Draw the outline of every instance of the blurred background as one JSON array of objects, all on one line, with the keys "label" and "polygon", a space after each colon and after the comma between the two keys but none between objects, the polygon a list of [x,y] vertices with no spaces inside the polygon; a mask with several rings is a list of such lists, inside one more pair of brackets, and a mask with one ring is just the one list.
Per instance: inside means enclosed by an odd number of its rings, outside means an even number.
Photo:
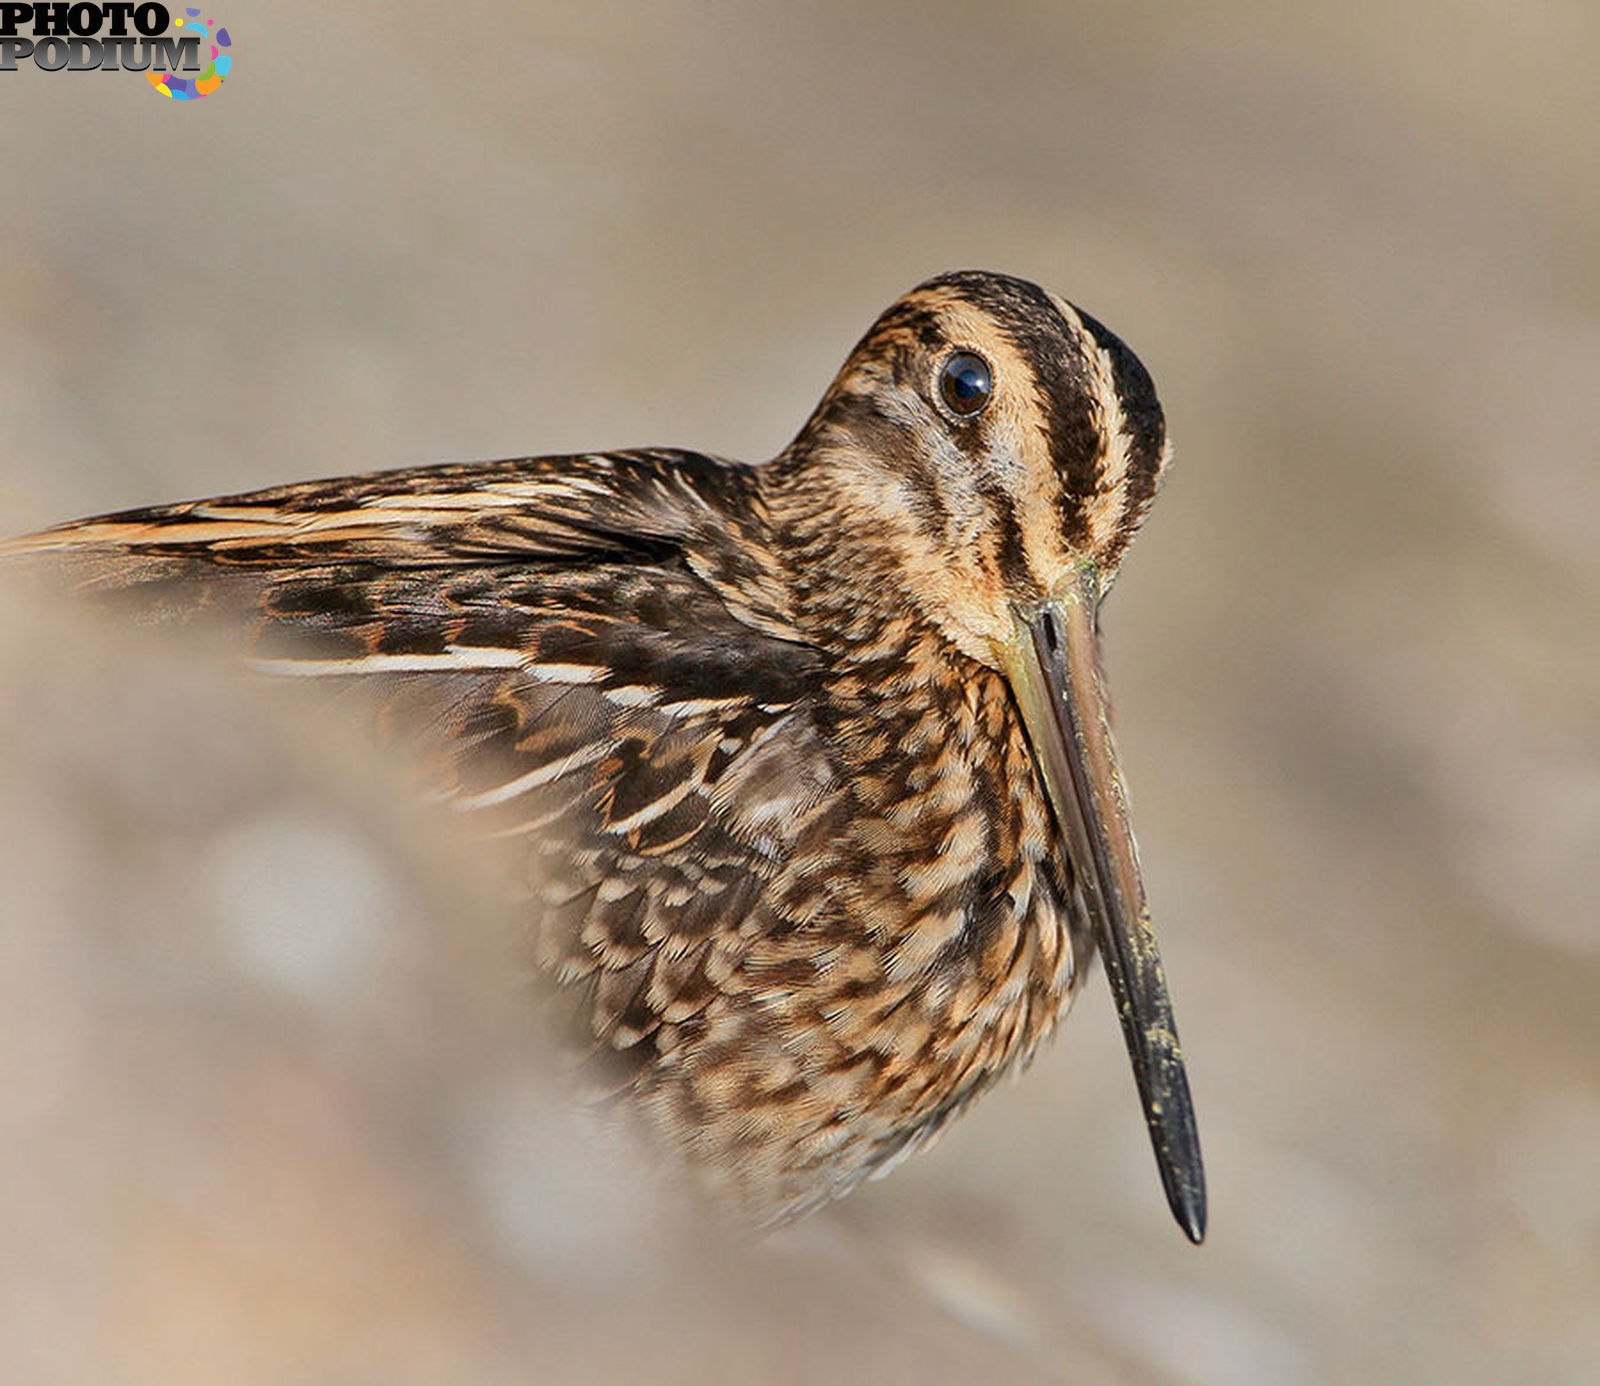
[{"label": "blurred background", "polygon": [[873,315],[928,273],[972,265],[1030,276],[1081,304],[1133,344],[1162,388],[1178,462],[1104,618],[1125,765],[1202,1120],[1213,1194],[1209,1243],[1188,1248],[1164,1210],[1113,1013],[1098,979],[1032,1072],[982,1103],[935,1148],[804,1227],[755,1247],[706,1234],[561,1112],[487,930],[373,768],[216,670],[7,588],[0,606],[0,1371],[9,1382],[226,1382],[975,1381],[1236,1384],[1592,1382],[1600,1371],[1600,641],[1595,404],[1600,395],[1600,9],[1581,0],[1412,5],[884,4],[217,3],[236,58],[225,88],[193,106],[161,100],[132,74],[1,73],[0,532],[138,504],[412,463],[656,442],[758,459],[783,447]]}]

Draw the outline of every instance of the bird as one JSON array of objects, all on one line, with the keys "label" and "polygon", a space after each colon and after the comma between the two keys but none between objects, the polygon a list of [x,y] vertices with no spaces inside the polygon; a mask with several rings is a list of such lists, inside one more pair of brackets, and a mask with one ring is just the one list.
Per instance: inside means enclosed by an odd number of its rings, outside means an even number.
[{"label": "bird", "polygon": [[1100,609],[1172,456],[1152,377],[1125,343],[1089,314],[1029,281],[992,271],[954,271],[924,281],[877,317],[787,448],[762,464],[659,448],[434,465],[290,485],[70,522],[0,546],[5,555],[62,563],[79,589],[131,601],[150,620],[213,616],[236,625],[253,668],[285,678],[367,690],[405,748],[427,757],[443,803],[516,854],[533,959],[601,1090],[628,1108],[713,1199],[761,1227],[785,1224],[847,1193],[924,1145],[1051,1036],[1099,956],[1109,980],[1168,1206],[1191,1241],[1204,1240],[1207,1196],[1195,1115],[1112,737],[1099,648]]}]

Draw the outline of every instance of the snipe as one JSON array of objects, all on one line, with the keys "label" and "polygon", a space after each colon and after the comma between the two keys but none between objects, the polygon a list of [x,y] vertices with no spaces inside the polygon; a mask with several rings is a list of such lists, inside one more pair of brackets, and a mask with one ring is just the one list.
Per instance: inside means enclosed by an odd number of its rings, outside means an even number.
[{"label": "snipe", "polygon": [[858,345],[793,444],[758,467],[682,451],[648,450],[431,467],[296,485],[82,521],[4,546],[12,552],[64,554],[94,586],[132,592],[154,611],[249,611],[257,664],[280,674],[362,682],[425,712],[454,808],[526,846],[535,883],[537,956],[647,1120],[756,1219],[788,1219],[844,1192],[924,1142],[1053,1030],[1099,949],[1111,983],[1170,1207],[1193,1241],[1205,1232],[1204,1178],[1190,1099],[1112,745],[1097,651],[1098,608],[1157,488],[1167,456],[1163,417],[1147,372],[1124,344],[1094,319],[1026,281],[970,271],[933,278],[890,307]]}]

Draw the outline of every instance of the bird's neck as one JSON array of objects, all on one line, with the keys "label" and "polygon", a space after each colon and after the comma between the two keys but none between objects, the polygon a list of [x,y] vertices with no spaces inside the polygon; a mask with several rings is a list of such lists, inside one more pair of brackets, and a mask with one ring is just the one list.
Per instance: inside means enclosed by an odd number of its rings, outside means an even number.
[{"label": "bird's neck", "polygon": [[852,449],[817,446],[782,457],[758,470],[769,545],[782,563],[789,607],[795,628],[837,667],[866,680],[878,679],[884,697],[903,696],[919,684],[949,682],[948,663],[973,663],[980,650],[944,620],[944,594],[956,579],[922,521]]},{"label": "bird's neck", "polygon": [[[1038,798],[1018,716],[1003,676],[965,653],[931,613],[904,556],[920,538],[908,530],[885,532],[899,521],[881,507],[841,505],[838,472],[851,472],[848,457],[832,470],[827,455],[812,453],[797,463],[781,458],[769,475],[766,498],[772,548],[782,556],[793,626],[822,657],[820,675],[826,689],[811,708],[823,734],[848,769],[860,823],[874,839],[872,855],[892,880],[922,859],[940,859],[958,895],[969,888],[973,878],[1013,869],[1019,836],[1028,836],[1030,853],[1039,856],[1045,819],[1035,812],[1025,830],[1020,819],[1030,798]],[[986,813],[997,818],[981,842],[955,828]]]}]

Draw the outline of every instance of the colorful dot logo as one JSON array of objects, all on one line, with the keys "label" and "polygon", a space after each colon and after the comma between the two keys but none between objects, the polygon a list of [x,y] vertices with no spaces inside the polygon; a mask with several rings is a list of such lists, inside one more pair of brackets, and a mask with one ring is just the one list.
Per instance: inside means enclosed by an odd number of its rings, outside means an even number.
[{"label": "colorful dot logo", "polygon": [[231,71],[231,37],[227,29],[216,26],[215,21],[203,18],[197,8],[186,8],[182,16],[173,18],[174,28],[187,31],[181,38],[197,31],[203,47],[209,46],[210,58],[203,71],[193,77],[184,77],[172,72],[148,72],[147,79],[158,92],[174,100],[197,100],[207,96],[219,89]]}]

